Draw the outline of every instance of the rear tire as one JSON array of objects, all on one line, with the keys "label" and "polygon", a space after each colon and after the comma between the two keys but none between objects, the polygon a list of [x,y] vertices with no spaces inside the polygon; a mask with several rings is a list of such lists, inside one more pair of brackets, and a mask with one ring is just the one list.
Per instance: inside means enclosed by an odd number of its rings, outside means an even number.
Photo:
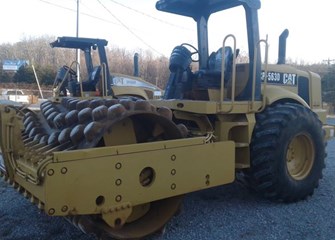
[{"label": "rear tire", "polygon": [[316,114],[309,109],[301,105],[293,103],[287,103],[285,104],[277,104],[269,107],[264,111],[256,115],[256,125],[253,133],[251,147],[251,167],[247,172],[248,181],[252,187],[263,196],[269,199],[287,202],[294,202],[305,198],[313,193],[319,182],[322,177],[322,171],[324,167],[325,149],[324,137],[321,123]]}]

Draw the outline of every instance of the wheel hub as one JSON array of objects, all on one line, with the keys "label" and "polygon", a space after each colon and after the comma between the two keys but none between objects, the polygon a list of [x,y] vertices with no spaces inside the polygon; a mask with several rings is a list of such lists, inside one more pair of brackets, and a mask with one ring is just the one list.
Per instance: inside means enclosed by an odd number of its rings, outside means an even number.
[{"label": "wheel hub", "polygon": [[297,135],[293,138],[289,144],[287,151],[286,158],[287,168],[288,172],[293,179],[298,180],[302,180],[308,176],[312,168],[314,161],[315,151],[314,147],[313,142],[310,136],[304,133],[302,133]]}]

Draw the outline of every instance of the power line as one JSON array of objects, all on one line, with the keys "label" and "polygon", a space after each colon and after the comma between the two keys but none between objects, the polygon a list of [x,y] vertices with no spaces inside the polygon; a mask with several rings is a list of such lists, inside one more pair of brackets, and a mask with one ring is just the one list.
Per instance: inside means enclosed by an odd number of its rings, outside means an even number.
[{"label": "power line", "polygon": [[[81,14],[95,19],[109,23],[116,25],[120,26],[118,25],[121,25],[117,23],[106,19],[102,18],[86,13],[81,12]],[[65,7],[64,6],[49,2],[45,0],[39,0],[39,1],[56,7],[67,10],[72,12],[76,12],[76,10],[71,8]]]},{"label": "power line", "polygon": [[[98,12],[92,11],[92,9],[90,7],[85,4],[83,0],[81,0],[81,5],[82,5],[88,10],[94,13],[94,15],[93,14],[89,15],[98,19],[106,22],[113,23],[113,24],[119,26],[123,26],[120,24],[115,22],[109,21],[108,20],[97,17],[95,17],[96,15],[100,15],[96,13]],[[137,28],[133,28],[131,29],[136,30],[141,31],[141,30]],[[76,1],[78,0],[73,0]]]},{"label": "power line", "polygon": [[[100,0],[97,0],[98,2],[107,12],[114,17],[114,19],[118,21],[118,23],[102,18],[86,13],[84,13],[82,12],[81,14],[95,19],[109,23],[111,23],[115,25],[122,26],[126,29],[139,40],[145,45],[152,50],[160,55],[164,55],[154,48],[143,39],[139,36],[119,19],[103,4],[102,4]],[[39,1],[56,7],[67,10],[72,12],[76,12],[76,10],[71,8],[70,8],[57,4],[44,0],[39,0]]]},{"label": "power line", "polygon": [[[92,10],[92,7],[90,7],[87,5],[86,5],[85,1],[81,0],[80,3],[81,5],[85,7],[87,11],[91,13],[91,15],[95,16],[99,15],[96,11]],[[114,23],[118,25],[120,24]],[[107,19],[106,21],[108,21]]]},{"label": "power line", "polygon": [[111,16],[116,20],[128,31],[135,37],[145,45],[152,50],[160,55],[164,56],[163,55],[163,54],[158,51],[149,44],[143,39],[139,36],[133,31],[125,24],[110,11],[100,0],[97,0],[97,1]]},{"label": "power line", "polygon": [[50,5],[55,6],[59,8],[60,8],[74,12],[75,12],[75,10],[70,8],[69,8],[56,4],[43,0],[39,0],[39,1]]},{"label": "power line", "polygon": [[127,9],[135,12],[142,15],[155,20],[168,25],[185,30],[188,30],[193,31],[193,29],[186,28],[182,26],[171,23],[161,19],[153,16],[151,15],[138,10],[125,5],[114,0],[110,0],[110,1]]}]

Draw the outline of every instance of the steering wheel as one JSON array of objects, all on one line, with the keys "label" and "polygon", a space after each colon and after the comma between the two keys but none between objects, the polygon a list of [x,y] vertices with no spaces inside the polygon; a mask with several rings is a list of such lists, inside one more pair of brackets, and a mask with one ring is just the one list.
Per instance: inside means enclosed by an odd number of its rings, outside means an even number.
[{"label": "steering wheel", "polygon": [[65,64],[62,68],[67,72],[68,70],[69,74],[74,75],[76,75],[76,71],[74,70],[70,67],[66,65]]},{"label": "steering wheel", "polygon": [[[190,51],[191,53],[191,58],[193,63],[194,62],[199,62],[199,53],[198,49],[192,45],[187,43],[184,43],[180,45],[185,47],[186,46],[192,49],[193,50],[195,51]],[[196,55],[197,54],[198,56],[195,60],[192,56],[195,55]]]},{"label": "steering wheel", "polygon": [[61,67],[57,73],[53,86],[54,91],[58,92],[56,93],[62,96],[66,96],[67,94],[67,90],[66,90],[68,83],[69,79],[72,79],[75,75],[76,77],[76,71],[73,70],[73,69],[66,65],[65,65]]}]

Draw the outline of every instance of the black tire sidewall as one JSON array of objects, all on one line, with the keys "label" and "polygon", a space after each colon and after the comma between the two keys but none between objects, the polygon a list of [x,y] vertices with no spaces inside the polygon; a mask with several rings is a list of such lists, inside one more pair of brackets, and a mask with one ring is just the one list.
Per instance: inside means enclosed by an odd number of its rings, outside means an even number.
[{"label": "black tire sidewall", "polygon": [[[273,200],[281,200],[289,202],[295,201],[306,198],[309,195],[313,194],[314,190],[318,185],[319,179],[322,178],[322,169],[324,168],[325,146],[322,125],[316,114],[309,109],[301,105],[293,103],[279,104],[271,106],[266,109],[256,117],[257,120],[253,135],[251,146],[251,167],[248,172],[249,177],[251,177],[253,188],[264,196]],[[293,178],[288,171],[286,155],[290,143],[294,137],[301,134],[308,136],[311,140],[314,147],[314,161],[309,173],[305,178],[298,180]],[[277,134],[270,133],[273,129],[277,130]],[[278,120],[269,123],[269,119],[274,119]],[[266,174],[259,177],[261,172],[266,172]]]},{"label": "black tire sidewall", "polygon": [[[319,124],[315,124],[314,119],[310,116],[311,114],[300,116],[292,116],[288,123],[288,126],[282,131],[278,140],[278,147],[275,152],[273,156],[277,166],[278,172],[278,186],[281,186],[282,195],[283,194],[288,196],[292,194],[303,197],[305,195],[310,193],[311,186],[314,190],[317,184],[323,169],[324,147],[322,132],[319,127]],[[293,138],[300,134],[304,134],[310,137],[314,146],[314,155],[313,164],[308,175],[304,178],[300,180],[297,180],[292,177],[288,171],[287,166],[287,161],[286,157],[289,145]]]}]

